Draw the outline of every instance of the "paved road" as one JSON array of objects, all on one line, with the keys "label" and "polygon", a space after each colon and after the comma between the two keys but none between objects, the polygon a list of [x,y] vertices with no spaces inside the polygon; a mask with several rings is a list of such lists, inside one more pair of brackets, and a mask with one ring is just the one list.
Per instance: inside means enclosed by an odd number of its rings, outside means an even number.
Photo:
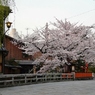
[{"label": "paved road", "polygon": [[73,81],[57,82],[49,83],[35,84],[22,86],[10,87],[4,88],[0,88],[0,95],[95,95],[95,80],[85,80],[87,81],[83,80],[85,81]]}]

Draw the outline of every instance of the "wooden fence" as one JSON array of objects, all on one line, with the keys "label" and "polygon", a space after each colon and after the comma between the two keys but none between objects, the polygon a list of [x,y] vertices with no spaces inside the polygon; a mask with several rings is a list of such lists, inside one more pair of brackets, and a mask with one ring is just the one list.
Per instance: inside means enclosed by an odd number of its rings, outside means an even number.
[{"label": "wooden fence", "polygon": [[[15,86],[20,85],[31,84],[36,83],[49,82],[66,80],[74,80],[74,74],[72,73],[63,73],[65,74],[61,73],[45,73],[43,74],[14,74],[4,75],[0,75],[0,87]],[[63,77],[64,76],[66,77]]]},{"label": "wooden fence", "polygon": [[[62,81],[71,80],[75,80],[76,78],[75,74],[76,75],[75,73],[45,73],[43,74],[7,74],[9,75],[5,74],[3,75],[2,73],[0,76],[0,87],[16,86],[17,86],[29,84],[40,83],[47,82]],[[88,78],[89,80],[89,77],[85,77]],[[91,79],[93,79],[92,76]]]}]

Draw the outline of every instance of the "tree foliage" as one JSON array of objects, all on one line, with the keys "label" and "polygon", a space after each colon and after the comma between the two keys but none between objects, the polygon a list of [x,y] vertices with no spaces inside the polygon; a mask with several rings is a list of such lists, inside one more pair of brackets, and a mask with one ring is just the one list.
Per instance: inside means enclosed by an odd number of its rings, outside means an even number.
[{"label": "tree foliage", "polygon": [[14,7],[15,2],[14,4],[14,0],[0,0],[0,47],[1,49],[2,40],[3,40],[2,36],[4,33],[3,34],[4,30],[4,25],[5,23],[4,24],[5,20],[11,11],[12,11],[10,7],[12,4]]},{"label": "tree foliage", "polygon": [[52,24],[54,28],[49,28],[47,23],[45,29],[41,30],[38,29],[34,30],[34,34],[30,35],[28,35],[23,39],[22,40],[25,44],[25,46],[21,48],[24,49],[26,54],[33,55],[34,57],[35,53],[41,53],[41,55],[39,57],[38,56],[34,62],[36,64],[44,63],[41,69],[40,70],[41,72],[45,72],[51,70],[53,70],[60,66],[64,65],[65,62],[67,62],[66,58],[68,57],[74,60],[81,59],[82,59],[88,62],[94,62],[95,58],[95,35],[92,31],[92,27],[81,25],[77,25],[77,23],[70,23],[69,21],[65,20],[64,22],[61,20],[55,19],[58,21],[54,23],[50,23]]},{"label": "tree foliage", "polygon": [[89,69],[91,72],[95,73],[95,66],[90,66]]},{"label": "tree foliage", "polygon": [[9,15],[10,11],[11,11],[9,7],[0,5],[0,46],[1,48],[2,41],[2,37],[4,33],[3,26],[4,28],[4,22],[7,16]]}]

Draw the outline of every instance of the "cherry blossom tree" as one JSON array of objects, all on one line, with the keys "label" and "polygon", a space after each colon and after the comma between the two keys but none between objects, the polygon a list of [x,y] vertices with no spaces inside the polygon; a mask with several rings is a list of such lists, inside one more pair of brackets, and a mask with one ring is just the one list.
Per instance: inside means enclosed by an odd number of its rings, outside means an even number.
[{"label": "cherry blossom tree", "polygon": [[37,58],[35,59],[34,64],[38,64],[40,67],[40,63],[43,63],[43,65],[41,65],[40,72],[47,72],[54,70],[59,66],[63,66],[65,62],[67,62],[66,58],[68,57],[74,60],[80,59],[81,58],[88,62],[93,62],[95,61],[94,56],[95,58],[95,33],[91,30],[95,27],[91,26],[77,25],[79,23],[70,23],[69,21],[65,20],[64,22],[61,20],[55,19],[58,21],[54,23],[51,23],[53,27],[54,28],[49,28],[48,24],[45,25],[47,26],[43,29],[42,30],[36,29],[32,35],[27,35],[26,37],[21,40],[22,41],[26,44],[24,45],[26,46],[20,47],[26,51],[24,52],[30,55],[33,55],[40,52],[42,54]]}]

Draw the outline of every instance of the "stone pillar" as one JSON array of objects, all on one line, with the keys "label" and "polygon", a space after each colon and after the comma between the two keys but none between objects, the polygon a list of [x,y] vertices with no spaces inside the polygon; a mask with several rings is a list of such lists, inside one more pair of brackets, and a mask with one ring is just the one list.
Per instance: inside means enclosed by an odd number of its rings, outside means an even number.
[{"label": "stone pillar", "polygon": [[36,71],[36,66],[34,64],[33,68],[33,72],[35,75]]}]

